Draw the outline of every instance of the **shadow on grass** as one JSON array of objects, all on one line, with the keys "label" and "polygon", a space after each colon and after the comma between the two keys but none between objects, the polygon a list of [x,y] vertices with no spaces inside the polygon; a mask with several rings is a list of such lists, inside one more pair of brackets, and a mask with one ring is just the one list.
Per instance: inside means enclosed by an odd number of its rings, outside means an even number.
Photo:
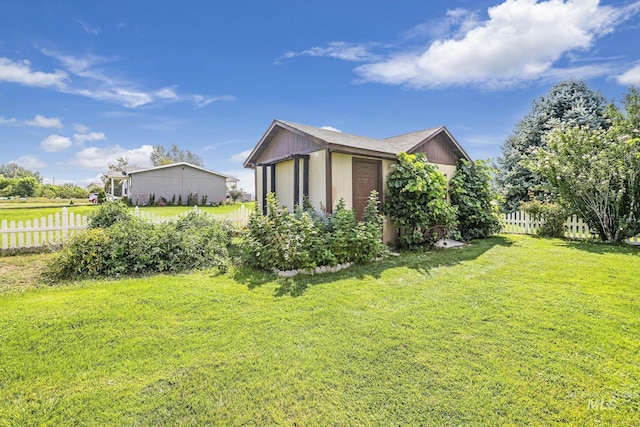
[{"label": "shadow on grass", "polygon": [[615,254],[638,255],[640,254],[640,246],[631,245],[623,243],[624,244],[612,244],[594,241],[584,241],[566,240],[565,243],[566,247],[575,249],[591,253],[603,255],[604,254]]},{"label": "shadow on grass", "polygon": [[498,236],[482,240],[478,240],[463,248],[447,249],[440,249],[429,251],[405,251],[399,256],[390,256],[383,260],[363,265],[355,265],[339,272],[314,275],[301,274],[290,278],[276,278],[271,274],[250,268],[246,266],[239,266],[234,274],[234,280],[247,285],[250,290],[269,282],[277,281],[278,285],[273,294],[277,297],[288,296],[297,297],[302,295],[309,287],[333,282],[337,280],[354,279],[364,279],[368,277],[380,278],[383,272],[391,268],[405,267],[416,270],[427,275],[431,269],[446,266],[453,266],[463,262],[475,259],[496,246],[510,246],[514,243],[508,237]]}]

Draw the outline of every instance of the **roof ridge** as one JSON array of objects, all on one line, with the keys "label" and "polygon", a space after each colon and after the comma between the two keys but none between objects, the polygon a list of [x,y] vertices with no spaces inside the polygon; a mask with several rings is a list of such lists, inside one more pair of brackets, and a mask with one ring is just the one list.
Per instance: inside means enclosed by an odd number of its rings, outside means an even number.
[{"label": "roof ridge", "polygon": [[439,129],[443,129],[445,127],[444,125],[440,125],[440,126],[430,128],[426,128],[421,130],[410,132],[402,134],[384,138],[383,141],[386,140],[402,137],[410,135],[424,132],[429,131],[435,131]]},{"label": "roof ridge", "polygon": [[375,138],[342,131],[337,131],[316,126],[300,123],[282,120],[277,119],[276,121],[294,127],[298,126],[312,128],[321,131],[333,132],[333,133],[360,138],[378,141],[384,141],[383,139]]}]

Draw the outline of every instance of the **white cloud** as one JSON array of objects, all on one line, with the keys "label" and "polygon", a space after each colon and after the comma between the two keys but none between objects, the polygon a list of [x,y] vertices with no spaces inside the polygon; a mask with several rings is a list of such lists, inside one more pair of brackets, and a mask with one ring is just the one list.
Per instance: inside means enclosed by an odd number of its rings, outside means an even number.
[{"label": "white cloud", "polygon": [[155,94],[158,98],[165,99],[175,99],[179,98],[175,91],[175,88],[171,87],[166,87],[168,88],[163,88],[155,92]]},{"label": "white cloud", "polygon": [[77,23],[81,25],[84,30],[87,34],[96,35],[97,35],[101,32],[101,28],[99,27],[93,27],[86,23],[82,21],[77,21]]},{"label": "white cloud", "polygon": [[83,133],[78,133],[73,135],[73,138],[77,145],[84,145],[88,141],[97,141],[106,139],[105,133],[101,132],[85,132]]},{"label": "white cloud", "polygon": [[139,148],[129,149],[124,148],[117,145],[102,148],[96,147],[88,147],[76,153],[69,161],[66,165],[102,171],[106,172],[108,169],[108,165],[116,163],[117,158],[123,157],[129,159],[129,165],[145,167],[152,166],[150,159],[150,155],[153,149],[152,145],[143,145]]},{"label": "white cloud", "polygon": [[61,151],[66,149],[72,145],[70,138],[54,134],[45,138],[40,144],[41,148],[48,152],[56,152]]},{"label": "white cloud", "polygon": [[44,49],[40,51],[45,55],[55,59],[72,74],[76,77],[73,86],[69,85],[65,87],[60,91],[102,101],[116,103],[129,108],[135,108],[159,102],[192,102],[198,107],[202,107],[217,101],[230,101],[236,98],[231,96],[209,97],[197,94],[182,94],[178,93],[175,86],[161,88],[154,90],[148,90],[140,87],[138,83],[119,78],[112,77],[103,68],[108,64],[115,62],[119,58],[111,58],[90,54],[82,56],[76,56]]},{"label": "white cloud", "polygon": [[384,61],[362,65],[355,70],[364,80],[392,84],[403,84],[413,87],[433,87],[453,85],[479,84],[491,87],[504,87],[526,80],[538,78],[551,71],[554,63],[567,53],[576,50],[589,48],[596,38],[612,31],[615,23],[623,18],[622,11],[609,6],[598,6],[598,0],[564,1],[507,0],[503,3],[488,9],[489,19],[483,22],[465,21],[468,29],[462,37],[435,41],[423,52],[398,54]]},{"label": "white cloud", "polygon": [[31,170],[46,167],[46,164],[38,158],[33,156],[26,155],[20,157],[15,160],[8,162],[11,163],[15,163],[26,169],[30,169]]},{"label": "white cloud", "polygon": [[86,133],[91,129],[87,126],[82,124],[75,124],[73,125],[76,132],[81,133]]},{"label": "white cloud", "polygon": [[252,149],[248,149],[233,155],[228,159],[231,162],[244,162],[252,151]]},{"label": "white cloud", "polygon": [[330,126],[324,126],[320,128],[323,129],[328,130],[340,133],[342,133],[342,131],[334,127]]},{"label": "white cloud", "polygon": [[332,42],[326,47],[315,47],[297,52],[291,51],[287,52],[275,62],[278,63],[283,59],[289,59],[300,56],[327,57],[356,62],[362,62],[376,59],[378,56],[372,53],[371,50],[376,44],[371,43],[367,44],[353,44],[341,41]]},{"label": "white cloud", "polygon": [[33,118],[35,119],[24,121],[25,125],[29,126],[45,128],[62,128],[64,127],[60,119],[56,117],[48,118],[42,115],[37,115]]},{"label": "white cloud", "polygon": [[636,86],[640,85],[640,63],[634,67],[621,74],[617,78],[618,83],[623,85]]},{"label": "white cloud", "polygon": [[14,118],[10,118],[8,119],[1,116],[0,117],[0,125],[7,124],[16,124],[17,122],[18,121]]},{"label": "white cloud", "polygon": [[59,70],[49,73],[32,70],[30,62],[25,60],[21,61],[14,61],[8,58],[0,57],[0,81],[21,84],[26,86],[47,87],[51,87],[59,89],[65,88],[69,77],[66,72]]}]

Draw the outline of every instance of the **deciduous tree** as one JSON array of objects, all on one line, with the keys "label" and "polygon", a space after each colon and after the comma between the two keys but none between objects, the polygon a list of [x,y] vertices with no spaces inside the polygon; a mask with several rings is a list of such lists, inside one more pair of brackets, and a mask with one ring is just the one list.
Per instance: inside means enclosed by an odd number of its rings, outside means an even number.
[{"label": "deciduous tree", "polygon": [[201,167],[203,166],[203,159],[198,155],[188,150],[181,150],[176,144],[172,144],[168,151],[163,145],[154,145],[150,158],[154,166],[158,166],[175,163],[184,162]]}]

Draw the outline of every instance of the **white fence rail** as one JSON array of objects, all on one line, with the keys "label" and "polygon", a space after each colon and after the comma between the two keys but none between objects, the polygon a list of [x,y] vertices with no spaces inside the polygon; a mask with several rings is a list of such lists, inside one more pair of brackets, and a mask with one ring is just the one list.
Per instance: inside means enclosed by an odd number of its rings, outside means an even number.
[{"label": "white fence rail", "polygon": [[[536,234],[539,228],[544,224],[544,220],[536,220],[526,213],[521,211],[517,211],[507,214],[502,214],[501,219],[502,227],[501,232],[508,234]],[[566,220],[564,224],[565,233],[565,237],[576,239],[589,239],[597,236],[590,230],[588,225],[580,218],[574,215]],[[638,244],[640,235],[625,241],[628,243]]]},{"label": "white fence rail", "polygon": [[[40,247],[40,246],[61,244],[64,240],[87,228],[88,222],[87,216],[76,214],[68,213],[67,208],[62,208],[61,212],[42,217],[38,219],[24,220],[1,220],[0,225],[0,246],[2,250]],[[242,229],[247,225],[251,211],[243,205],[238,209],[227,214],[211,214],[207,212],[199,211],[197,206],[194,206],[194,211],[208,215],[216,219],[229,221],[234,229]],[[144,211],[136,207],[134,211],[134,215],[155,224],[176,220],[187,213],[171,216],[163,216]]]}]

